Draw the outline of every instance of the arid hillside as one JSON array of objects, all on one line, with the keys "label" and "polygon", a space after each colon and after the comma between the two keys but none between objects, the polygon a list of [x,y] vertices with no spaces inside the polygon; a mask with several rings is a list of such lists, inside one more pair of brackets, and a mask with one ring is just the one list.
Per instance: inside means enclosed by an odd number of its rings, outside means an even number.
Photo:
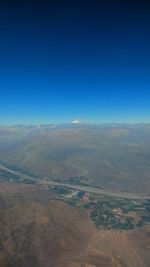
[{"label": "arid hillside", "polygon": [[55,263],[59,258],[59,265],[61,262],[61,258],[71,258],[83,250],[91,235],[92,231],[92,226],[86,215],[82,210],[71,207],[61,202],[54,200],[54,196],[46,191],[38,188],[34,188],[30,186],[4,184],[1,186],[0,201],[0,251],[0,267],[11,266],[18,267],[33,266],[37,267],[56,266]]},{"label": "arid hillside", "polygon": [[5,267],[77,267],[149,267],[148,262],[150,262],[150,255],[149,251],[150,247],[149,228],[141,228],[135,231],[121,231],[123,232],[109,230],[105,231],[97,230],[85,211],[81,208],[70,206],[61,201],[55,199],[55,195],[37,186],[11,183],[1,183],[0,188],[0,267]]}]

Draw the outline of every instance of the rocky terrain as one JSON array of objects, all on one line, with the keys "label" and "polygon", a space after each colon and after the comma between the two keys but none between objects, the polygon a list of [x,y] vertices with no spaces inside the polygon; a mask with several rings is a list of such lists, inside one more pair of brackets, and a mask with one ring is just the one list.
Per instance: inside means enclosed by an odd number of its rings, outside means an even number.
[{"label": "rocky terrain", "polygon": [[60,267],[137,267],[148,267],[150,260],[150,229],[147,227],[131,231],[97,230],[84,209],[68,205],[61,201],[56,199],[54,194],[38,186],[13,183],[1,182],[0,187],[0,266],[3,267]]}]

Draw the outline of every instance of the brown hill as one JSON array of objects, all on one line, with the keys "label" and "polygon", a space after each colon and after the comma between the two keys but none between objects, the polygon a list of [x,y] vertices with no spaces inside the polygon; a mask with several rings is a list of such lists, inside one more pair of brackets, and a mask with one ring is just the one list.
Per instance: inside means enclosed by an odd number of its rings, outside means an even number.
[{"label": "brown hill", "polygon": [[145,228],[137,231],[130,232],[106,231],[98,231],[92,223],[86,213],[83,209],[71,206],[55,199],[55,195],[40,187],[11,183],[1,183],[0,188],[0,266],[3,267],[76,267],[139,267],[147,267],[150,260],[149,247],[150,249],[149,229]]},{"label": "brown hill", "polygon": [[77,254],[84,248],[90,237],[92,229],[91,224],[86,215],[82,210],[71,207],[62,202],[54,200],[54,196],[48,192],[44,190],[30,186],[16,185],[13,184],[12,188],[8,183],[1,187],[0,202],[0,261],[0,266],[12,266],[16,267],[33,266],[55,266],[55,262],[63,257],[67,258]]}]

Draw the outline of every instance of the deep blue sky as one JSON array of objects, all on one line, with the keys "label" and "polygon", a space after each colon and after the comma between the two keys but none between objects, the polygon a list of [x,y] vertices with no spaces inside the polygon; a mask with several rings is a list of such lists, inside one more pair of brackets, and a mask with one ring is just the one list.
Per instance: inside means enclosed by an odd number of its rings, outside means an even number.
[{"label": "deep blue sky", "polygon": [[105,1],[92,0],[60,1],[35,1],[31,0],[9,1],[0,2],[0,124],[31,123],[68,122],[79,117],[91,122],[137,122],[150,120],[150,5],[143,1]]}]

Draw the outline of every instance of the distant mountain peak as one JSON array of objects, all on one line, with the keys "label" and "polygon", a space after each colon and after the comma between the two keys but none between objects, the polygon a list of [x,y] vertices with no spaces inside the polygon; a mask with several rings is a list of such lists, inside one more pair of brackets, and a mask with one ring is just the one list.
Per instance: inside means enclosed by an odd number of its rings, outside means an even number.
[{"label": "distant mountain peak", "polygon": [[72,123],[75,124],[80,124],[84,121],[83,120],[82,118],[80,118],[73,120]]}]

